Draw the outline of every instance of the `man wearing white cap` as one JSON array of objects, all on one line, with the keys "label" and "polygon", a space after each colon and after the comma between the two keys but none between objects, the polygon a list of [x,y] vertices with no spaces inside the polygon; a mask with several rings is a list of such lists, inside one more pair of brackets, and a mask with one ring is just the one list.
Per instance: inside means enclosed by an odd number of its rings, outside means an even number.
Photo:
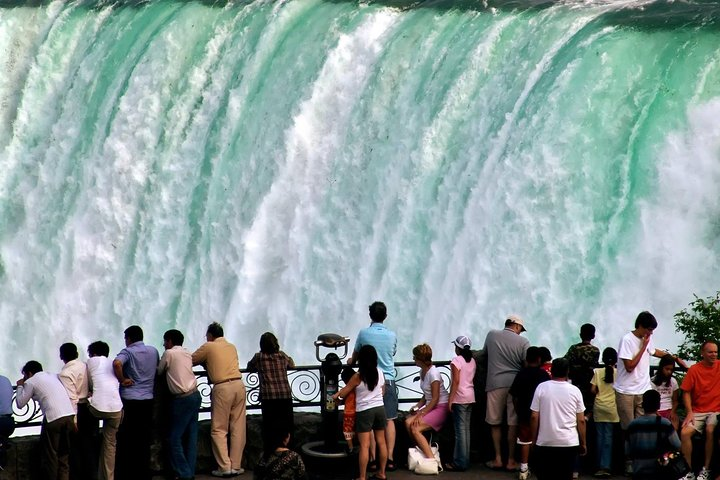
[{"label": "man wearing white cap", "polygon": [[[515,448],[518,420],[509,391],[515,377],[522,367],[530,341],[520,336],[525,330],[523,319],[516,315],[509,315],[505,322],[505,328],[501,330],[491,330],[486,337],[483,349],[484,354],[487,358],[487,374],[486,389],[487,399],[486,422],[490,425],[495,455],[495,459],[486,463],[487,467],[494,469],[502,469],[504,465],[507,471],[517,471],[518,465],[515,459]],[[507,437],[508,445],[508,457],[507,464],[503,463],[501,453],[502,424],[504,412],[507,412],[508,433]]]}]

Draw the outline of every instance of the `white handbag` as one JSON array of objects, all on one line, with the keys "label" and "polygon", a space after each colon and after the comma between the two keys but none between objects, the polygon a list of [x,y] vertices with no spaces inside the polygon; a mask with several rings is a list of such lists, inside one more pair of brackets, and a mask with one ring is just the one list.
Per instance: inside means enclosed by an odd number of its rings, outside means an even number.
[{"label": "white handbag", "polygon": [[418,462],[414,471],[416,474],[425,475],[437,475],[442,469],[438,460],[434,458],[421,458]]},{"label": "white handbag", "polygon": [[[415,471],[418,473],[416,470],[421,460],[433,460],[436,466],[436,474],[438,470],[442,471],[441,465],[438,445],[435,443],[431,443],[431,448],[434,458],[432,459],[426,459],[423,453],[420,449],[416,447],[412,447],[408,449],[408,469],[411,471]],[[425,468],[431,468],[429,465]]]}]

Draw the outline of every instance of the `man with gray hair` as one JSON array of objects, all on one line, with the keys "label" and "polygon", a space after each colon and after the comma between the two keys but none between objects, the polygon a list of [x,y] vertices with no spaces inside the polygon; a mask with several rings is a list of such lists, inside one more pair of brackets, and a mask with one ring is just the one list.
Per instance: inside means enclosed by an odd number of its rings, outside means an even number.
[{"label": "man with gray hair", "polygon": [[[494,460],[487,462],[486,467],[493,469],[502,469],[504,464],[507,471],[515,471],[518,467],[515,457],[515,448],[518,420],[509,391],[518,372],[522,368],[529,342],[526,338],[520,336],[525,330],[523,319],[517,315],[509,315],[505,322],[505,328],[501,330],[491,330],[487,335],[483,349],[484,354],[487,358],[487,373],[486,390],[487,398],[486,421],[491,427],[491,431],[495,456]],[[507,437],[508,447],[508,458],[507,463],[503,464],[501,453],[502,424],[503,416],[507,412],[508,433]]]},{"label": "man with gray hair", "polygon": [[242,379],[236,347],[225,339],[223,327],[216,321],[207,326],[206,342],[192,354],[192,365],[204,365],[208,374],[208,379],[213,385],[211,396],[211,432],[212,452],[219,467],[210,473],[216,477],[229,477],[242,474],[245,470],[241,467],[243,453],[246,442],[246,390]]}]

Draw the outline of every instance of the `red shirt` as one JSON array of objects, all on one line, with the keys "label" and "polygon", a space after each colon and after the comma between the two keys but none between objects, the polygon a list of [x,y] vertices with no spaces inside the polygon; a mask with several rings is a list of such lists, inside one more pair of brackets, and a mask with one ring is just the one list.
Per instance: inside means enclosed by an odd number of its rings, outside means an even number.
[{"label": "red shirt", "polygon": [[715,361],[712,366],[707,366],[703,363],[698,363],[690,367],[681,385],[682,391],[691,393],[693,413],[700,413],[720,412],[720,361]]}]

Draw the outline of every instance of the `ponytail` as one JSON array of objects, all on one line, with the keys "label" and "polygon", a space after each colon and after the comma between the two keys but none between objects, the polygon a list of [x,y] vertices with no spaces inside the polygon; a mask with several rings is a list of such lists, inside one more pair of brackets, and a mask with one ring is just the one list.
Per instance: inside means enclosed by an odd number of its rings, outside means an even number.
[{"label": "ponytail", "polygon": [[614,367],[617,362],[618,356],[616,350],[610,347],[605,348],[602,354],[602,359],[605,366],[605,374],[603,379],[605,383],[614,383]]},{"label": "ponytail", "polygon": [[605,368],[604,382],[607,383],[614,383],[614,367],[610,365],[606,365]]}]

